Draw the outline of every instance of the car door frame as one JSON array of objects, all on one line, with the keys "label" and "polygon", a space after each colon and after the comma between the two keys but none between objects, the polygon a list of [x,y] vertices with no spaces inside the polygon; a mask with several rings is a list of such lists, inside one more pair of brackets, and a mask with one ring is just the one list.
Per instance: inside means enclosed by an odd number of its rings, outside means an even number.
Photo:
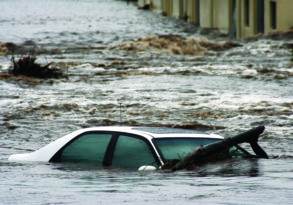
[{"label": "car door frame", "polygon": [[134,138],[139,139],[145,142],[147,145],[152,154],[154,159],[158,166],[158,167],[163,165],[162,164],[160,158],[157,153],[155,149],[157,148],[152,144],[153,142],[145,137],[140,135],[126,132],[119,132],[115,131],[113,136],[112,137],[111,142],[110,142],[106,152],[105,155],[104,159],[106,159],[104,163],[103,162],[104,166],[112,166],[112,163],[117,142],[118,141],[120,136],[125,136]]},{"label": "car door frame", "polygon": [[[62,148],[61,148],[50,158],[49,162],[61,162],[61,154],[63,153],[64,149],[71,145],[74,142],[80,138],[87,134],[97,133],[100,134],[108,134],[110,135],[110,139],[109,144],[108,144],[105,152],[106,153],[110,143],[111,143],[113,136],[113,132],[109,131],[91,130],[93,131],[87,131],[80,133],[73,138],[62,146]],[[104,155],[105,158],[105,153]]]},{"label": "car door frame", "polygon": [[142,140],[146,143],[152,153],[153,157],[159,167],[160,166],[162,165],[159,157],[154,149],[157,147],[153,146],[152,147],[152,142],[146,138],[140,135],[135,134],[126,132],[113,131],[93,130],[91,131],[86,131],[82,133],[79,134],[72,139],[64,145],[50,158],[49,162],[58,163],[62,162],[61,161],[61,155],[66,147],[67,147],[75,141],[85,135],[91,133],[103,134],[107,134],[111,135],[110,138],[111,138],[108,144],[105,152],[103,158],[103,162],[101,166],[106,167],[110,167],[112,164],[114,154],[117,142],[119,138],[119,136],[123,135],[126,136],[131,137]]}]

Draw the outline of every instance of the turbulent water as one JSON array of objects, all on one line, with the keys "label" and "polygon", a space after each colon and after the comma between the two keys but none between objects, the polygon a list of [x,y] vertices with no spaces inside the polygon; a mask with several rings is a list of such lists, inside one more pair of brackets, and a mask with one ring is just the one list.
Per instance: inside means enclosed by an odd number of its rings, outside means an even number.
[{"label": "turbulent water", "polygon": [[[133,5],[122,1],[104,0],[0,0],[0,41],[32,46],[39,51],[39,62],[43,63],[52,62],[66,71],[67,79],[37,81],[29,81],[17,79],[4,79],[0,81],[0,204],[189,204],[201,203],[210,204],[291,204],[293,199],[293,70],[288,45],[292,44],[292,40],[275,41],[266,39],[249,42],[239,42],[242,46],[229,49],[225,51],[211,51],[199,56],[177,55],[154,49],[142,51],[132,51],[122,50],[117,47],[121,43],[153,35],[174,34],[182,36],[198,36],[192,26],[178,20],[167,18],[155,13],[139,10]],[[122,124],[131,125],[147,125],[189,127],[229,136],[258,125],[265,125],[267,129],[261,143],[270,156],[270,160],[236,161],[207,165],[194,172],[165,173],[157,172],[144,174],[117,170],[100,170],[93,167],[81,167],[50,164],[28,164],[12,163],[7,161],[8,155],[36,149],[59,137],[79,128],[97,125],[119,124],[121,114]],[[2,55],[0,59],[0,71],[5,72],[10,64],[10,55]]]}]

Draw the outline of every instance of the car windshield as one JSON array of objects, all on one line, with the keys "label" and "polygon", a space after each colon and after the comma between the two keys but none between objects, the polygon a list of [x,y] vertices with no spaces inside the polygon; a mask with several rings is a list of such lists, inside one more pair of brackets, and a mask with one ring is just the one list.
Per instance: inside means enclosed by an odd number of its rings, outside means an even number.
[{"label": "car windshield", "polygon": [[193,151],[199,147],[199,146],[208,144],[216,142],[221,140],[222,139],[202,138],[179,138],[173,137],[175,138],[157,138],[156,137],[155,142],[160,151],[163,156],[162,157],[166,160],[181,159],[185,157],[185,156]]}]

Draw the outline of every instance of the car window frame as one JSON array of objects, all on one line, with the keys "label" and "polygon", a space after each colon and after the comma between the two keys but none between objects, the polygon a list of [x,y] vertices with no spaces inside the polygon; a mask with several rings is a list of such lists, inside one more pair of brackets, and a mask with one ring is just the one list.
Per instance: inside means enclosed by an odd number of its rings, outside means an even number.
[{"label": "car window frame", "polygon": [[[115,144],[108,150],[106,150],[110,152],[108,154],[112,157],[108,157],[111,159],[108,166],[112,166],[112,165],[114,154],[116,147],[117,141],[118,141],[120,136],[132,137],[133,138],[139,139],[145,142],[152,154],[154,159],[158,166],[161,166],[162,164],[160,160],[160,156],[158,156],[155,149],[158,149],[154,146],[152,146],[152,144],[153,142],[144,137],[143,136],[131,133],[123,132],[114,132],[116,135],[114,141],[115,139]],[[110,143],[111,145],[111,142]]]},{"label": "car window frame", "polygon": [[169,160],[165,158],[165,157],[162,152],[157,142],[160,139],[177,139],[175,138],[182,139],[200,139],[198,140],[203,139],[212,139],[219,140],[219,141],[223,139],[213,138],[197,137],[163,137],[161,138],[154,138],[153,137],[152,142],[154,145],[164,163],[167,163]]},{"label": "car window frame", "polygon": [[74,142],[85,135],[90,134],[96,134],[94,133],[101,134],[109,134],[110,136],[110,140],[108,145],[107,146],[105,153],[103,157],[103,161],[102,166],[104,166],[104,161],[106,154],[108,150],[112,140],[113,140],[113,132],[109,131],[86,131],[76,136],[68,142],[53,155],[49,161],[50,162],[58,163],[62,163],[61,158],[61,156],[65,148],[66,148],[72,144]]},{"label": "car window frame", "polygon": [[119,138],[120,135],[131,137],[138,139],[139,139],[145,142],[150,150],[158,166],[162,166],[160,159],[161,154],[159,151],[160,156],[157,155],[156,150],[158,151],[157,147],[156,147],[152,141],[142,136],[136,134],[124,132],[110,131],[101,131],[95,130],[97,131],[87,131],[80,134],[75,137],[68,142],[53,155],[49,161],[49,162],[58,163],[62,163],[61,158],[61,156],[65,148],[67,147],[75,141],[87,134],[91,134],[95,133],[100,134],[111,134],[110,138],[111,138],[108,145],[107,146],[103,159],[102,167],[111,167],[117,142]]}]

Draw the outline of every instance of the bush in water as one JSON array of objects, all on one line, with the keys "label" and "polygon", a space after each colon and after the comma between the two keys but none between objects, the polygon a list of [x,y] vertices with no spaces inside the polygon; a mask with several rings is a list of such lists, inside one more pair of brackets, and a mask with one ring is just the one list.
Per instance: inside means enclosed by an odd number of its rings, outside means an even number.
[{"label": "bush in water", "polygon": [[51,63],[48,64],[43,66],[35,62],[37,57],[29,55],[25,55],[27,56],[23,56],[17,60],[16,61],[14,57],[13,56],[11,60],[13,65],[9,72],[10,73],[14,75],[21,75],[38,78],[44,78],[42,79],[51,78],[60,78],[65,77],[63,72],[59,69],[50,67]]}]

